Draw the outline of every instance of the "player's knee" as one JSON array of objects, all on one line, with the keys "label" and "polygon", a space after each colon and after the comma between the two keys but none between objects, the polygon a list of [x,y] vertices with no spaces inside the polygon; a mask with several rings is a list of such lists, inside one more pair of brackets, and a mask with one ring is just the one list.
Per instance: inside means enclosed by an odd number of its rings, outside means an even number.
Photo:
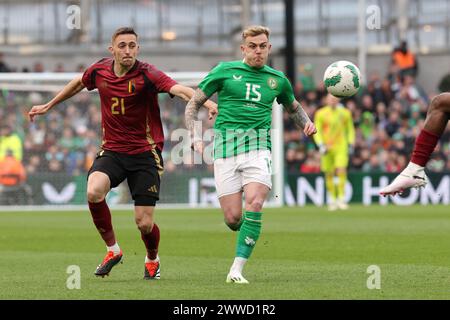
[{"label": "player's knee", "polygon": [[87,196],[88,202],[95,203],[102,202],[105,197],[105,195],[102,189],[97,187],[89,186],[88,185],[87,192]]},{"label": "player's knee", "polygon": [[238,209],[231,207],[227,207],[229,208],[224,208],[224,221],[227,226],[232,230],[235,231],[239,229],[242,213],[241,209],[237,210]]},{"label": "player's knee", "polygon": [[136,224],[141,233],[146,234],[150,233],[152,231],[154,223],[148,219],[136,219]]},{"label": "player's knee", "polygon": [[430,104],[430,111],[435,111],[450,112],[450,93],[441,93],[433,98]]},{"label": "player's knee", "polygon": [[226,224],[234,224],[239,222],[241,217],[241,212],[236,212],[232,210],[225,210],[224,213],[224,220]]},{"label": "player's knee", "polygon": [[248,208],[247,210],[254,212],[261,212],[262,208],[263,208],[264,200],[256,197],[256,198],[250,200],[247,206]]},{"label": "player's knee", "polygon": [[226,216],[224,220],[225,224],[233,231],[235,231],[239,230],[242,223],[242,216],[232,215],[228,216]]}]

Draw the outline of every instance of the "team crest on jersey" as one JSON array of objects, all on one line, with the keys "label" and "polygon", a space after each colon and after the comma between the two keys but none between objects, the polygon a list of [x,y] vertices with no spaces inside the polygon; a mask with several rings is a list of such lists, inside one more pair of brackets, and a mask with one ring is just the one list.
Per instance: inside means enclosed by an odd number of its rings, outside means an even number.
[{"label": "team crest on jersey", "polygon": [[267,83],[271,89],[276,89],[278,85],[277,80],[271,77],[269,79],[268,77]]},{"label": "team crest on jersey", "polygon": [[128,84],[128,92],[130,93],[134,93],[135,91],[135,82],[131,80],[130,80]]}]

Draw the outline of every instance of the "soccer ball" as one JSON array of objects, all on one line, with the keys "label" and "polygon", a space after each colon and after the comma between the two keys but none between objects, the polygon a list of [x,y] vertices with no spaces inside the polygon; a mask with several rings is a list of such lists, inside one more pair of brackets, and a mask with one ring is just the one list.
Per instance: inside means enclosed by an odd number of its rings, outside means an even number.
[{"label": "soccer ball", "polygon": [[336,97],[341,98],[348,97],[352,96],[357,93],[360,87],[360,72],[357,66],[351,62],[342,60],[340,61],[336,61],[329,65],[325,71],[323,80],[325,87],[329,93]]}]

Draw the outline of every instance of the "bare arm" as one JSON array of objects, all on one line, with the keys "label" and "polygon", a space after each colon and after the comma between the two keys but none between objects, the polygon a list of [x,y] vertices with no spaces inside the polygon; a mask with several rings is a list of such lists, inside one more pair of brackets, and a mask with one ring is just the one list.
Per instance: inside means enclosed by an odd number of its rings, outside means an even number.
[{"label": "bare arm", "polygon": [[44,114],[56,105],[68,99],[76,94],[81,91],[85,87],[81,80],[83,76],[79,75],[68,83],[53,99],[46,104],[33,106],[29,113],[28,113],[30,122],[33,121],[35,116],[38,115]]},{"label": "bare arm", "polygon": [[189,101],[192,96],[193,96],[194,92],[195,91],[191,88],[183,85],[177,84],[172,86],[169,93],[171,94],[179,97],[185,101]]},{"label": "bare arm", "polygon": [[317,131],[314,125],[302,107],[300,103],[296,100],[294,100],[291,105],[286,105],[285,107],[290,117],[299,128],[303,129],[304,133],[308,136],[312,136],[311,135],[316,133]]},{"label": "bare arm", "polygon": [[[172,87],[170,91],[170,94],[177,96],[186,101],[188,101],[193,97],[195,92],[192,88],[185,86],[177,84]],[[206,100],[201,106],[205,106],[208,109],[209,113],[209,119],[211,119],[216,115],[218,111],[217,108],[217,104],[210,100]]]}]

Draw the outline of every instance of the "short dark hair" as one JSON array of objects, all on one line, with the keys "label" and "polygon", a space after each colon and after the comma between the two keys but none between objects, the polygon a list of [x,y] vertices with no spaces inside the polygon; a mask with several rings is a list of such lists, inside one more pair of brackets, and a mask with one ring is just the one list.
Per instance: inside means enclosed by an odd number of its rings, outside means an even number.
[{"label": "short dark hair", "polygon": [[132,34],[136,36],[137,39],[139,37],[132,27],[120,27],[122,28],[118,28],[113,34],[111,40],[111,42],[112,44],[117,37],[117,36],[125,34]]}]

